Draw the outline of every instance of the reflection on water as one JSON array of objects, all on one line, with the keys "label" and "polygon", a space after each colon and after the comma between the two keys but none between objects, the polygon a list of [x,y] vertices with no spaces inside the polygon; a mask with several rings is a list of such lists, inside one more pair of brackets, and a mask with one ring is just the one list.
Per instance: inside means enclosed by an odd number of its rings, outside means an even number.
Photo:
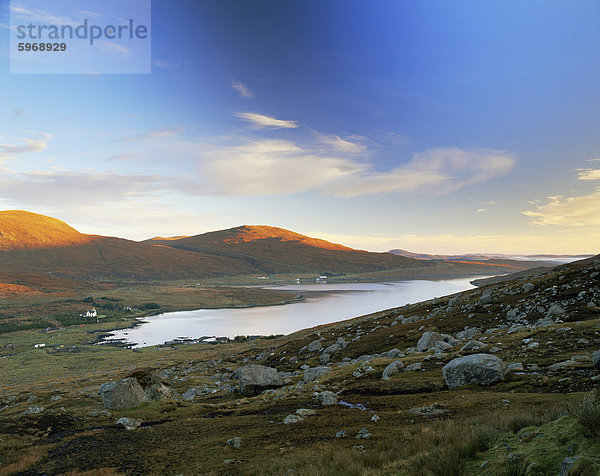
[{"label": "reflection on water", "polygon": [[127,329],[113,332],[109,339],[123,339],[138,346],[156,345],[183,336],[194,338],[205,336],[222,336],[288,334],[302,329],[355,317],[386,309],[450,294],[474,288],[469,282],[472,278],[435,281],[415,280],[386,283],[298,284],[273,287],[273,288],[305,295],[305,299],[301,302],[286,305],[237,309],[199,310],[168,313],[150,317],[144,319],[144,324],[132,329]]}]

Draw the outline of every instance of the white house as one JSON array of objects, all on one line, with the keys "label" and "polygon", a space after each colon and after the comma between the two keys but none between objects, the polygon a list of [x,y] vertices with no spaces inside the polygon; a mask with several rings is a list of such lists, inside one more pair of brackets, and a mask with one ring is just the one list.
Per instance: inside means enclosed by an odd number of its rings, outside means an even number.
[{"label": "white house", "polygon": [[88,310],[85,314],[80,314],[80,317],[97,317],[97,311],[94,309],[90,309],[92,310]]}]

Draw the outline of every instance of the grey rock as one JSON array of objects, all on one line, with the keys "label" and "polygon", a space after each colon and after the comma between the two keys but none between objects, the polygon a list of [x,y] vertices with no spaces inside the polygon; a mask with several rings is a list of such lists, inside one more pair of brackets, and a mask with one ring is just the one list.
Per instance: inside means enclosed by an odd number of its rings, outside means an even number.
[{"label": "grey rock", "polygon": [[301,416],[294,414],[289,414],[291,415],[286,416],[284,420],[283,421],[284,424],[288,424],[297,423],[304,421],[304,420]]},{"label": "grey rock", "polygon": [[555,325],[556,323],[551,317],[547,316],[547,317],[539,319],[540,320],[536,321],[535,326],[537,328],[545,327],[549,327]]},{"label": "grey rock", "polygon": [[347,434],[346,430],[341,430],[337,432],[335,436],[337,438],[344,438],[348,435]]},{"label": "grey rock", "polygon": [[368,439],[371,437],[371,433],[365,428],[362,428],[358,433],[356,437],[356,439]]},{"label": "grey rock", "polygon": [[302,417],[304,417],[311,416],[316,414],[316,410],[314,409],[300,408],[296,410],[296,414]]},{"label": "grey rock", "polygon": [[115,424],[124,426],[126,430],[132,430],[137,428],[141,426],[141,421],[136,419],[124,417],[122,417],[117,420]]},{"label": "grey rock", "polygon": [[333,405],[338,403],[338,396],[334,393],[330,391],[323,391],[316,395],[316,400],[320,402],[323,405]]},{"label": "grey rock", "polygon": [[600,350],[599,350],[592,352],[592,363],[596,368],[600,369]]},{"label": "grey rock", "polygon": [[548,369],[552,371],[556,371],[561,369],[568,368],[576,364],[576,361],[570,360],[566,360],[568,361],[564,361],[553,364],[548,367]]},{"label": "grey rock", "polygon": [[50,402],[54,402],[62,400],[63,397],[59,395],[54,395],[50,398]]},{"label": "grey rock", "polygon": [[391,376],[396,373],[400,371],[404,366],[403,362],[399,360],[398,360],[389,364],[384,370],[382,374],[382,380],[387,380],[391,379]]},{"label": "grey rock", "polygon": [[578,457],[567,457],[563,459],[559,473],[559,476],[568,476],[571,470],[574,466],[578,459]]},{"label": "grey rock", "polygon": [[555,316],[560,315],[565,313],[565,311],[560,305],[555,303],[548,310],[547,315],[550,316]]},{"label": "grey rock", "polygon": [[331,367],[321,366],[319,367],[309,368],[304,370],[304,375],[303,379],[305,383],[313,382],[320,378],[323,375],[331,371]]},{"label": "grey rock", "polygon": [[437,341],[439,342],[436,342],[433,348],[434,349],[436,353],[444,353],[448,352],[452,350],[452,345],[446,342],[442,341]]},{"label": "grey rock", "polygon": [[442,372],[447,385],[451,389],[470,384],[489,385],[503,380],[508,370],[506,364],[499,358],[490,354],[473,354],[468,356],[454,359],[442,368]]},{"label": "grey rock", "polygon": [[144,391],[137,379],[133,377],[131,377],[115,382],[108,382],[101,385],[100,390],[100,394],[104,407],[114,410],[133,408],[142,404],[145,396]]},{"label": "grey rock", "polygon": [[413,408],[409,409],[409,413],[420,416],[433,416],[441,414],[447,412],[440,404],[435,404],[430,406]]},{"label": "grey rock", "polygon": [[481,330],[477,328],[470,328],[467,326],[465,326],[464,330],[459,332],[454,336],[459,339],[471,339],[476,336],[480,334],[481,334]]},{"label": "grey rock", "polygon": [[465,344],[460,350],[462,352],[479,351],[485,349],[487,346],[488,348],[487,344],[477,341],[473,340],[471,340]]},{"label": "grey rock", "polygon": [[22,416],[37,414],[41,413],[46,409],[43,407],[39,407],[41,406],[33,405],[35,406],[31,406],[20,414]]},{"label": "grey rock", "polygon": [[436,332],[425,331],[422,335],[418,342],[416,347],[418,352],[423,352],[428,350],[434,347],[437,342],[441,341],[446,342],[452,344],[457,343],[454,337]]},{"label": "grey rock", "polygon": [[532,283],[524,283],[522,287],[523,292],[526,293],[531,292],[534,288],[535,290],[535,285]]},{"label": "grey rock", "polygon": [[376,423],[377,422],[381,419],[380,418],[378,415],[374,415],[371,417],[371,421]]},{"label": "grey rock", "polygon": [[508,364],[508,370],[512,372],[520,371],[524,371],[524,369],[523,364],[519,362],[520,363],[512,363]]},{"label": "grey rock", "polygon": [[319,362],[323,365],[329,363],[330,359],[330,354],[325,352],[319,356]]},{"label": "grey rock", "polygon": [[226,443],[228,446],[232,446],[233,448],[238,449],[241,447],[242,442],[242,438],[240,437],[233,437],[235,438],[228,439]]},{"label": "grey rock", "polygon": [[313,340],[308,346],[308,351],[311,352],[319,351],[323,348],[321,343],[320,340]]},{"label": "grey rock", "polygon": [[423,369],[423,365],[422,362],[417,362],[407,366],[404,368],[403,369],[404,372],[409,371],[419,371]]},{"label": "grey rock", "polygon": [[323,352],[331,355],[341,350],[341,346],[340,345],[336,343],[331,345],[326,348],[325,348]]},{"label": "grey rock", "polygon": [[242,395],[249,396],[257,395],[263,391],[269,389],[277,388],[283,386],[282,381],[276,369],[274,368],[254,364],[241,367],[236,371],[239,382],[239,390]]},{"label": "grey rock", "polygon": [[403,352],[396,348],[394,348],[390,350],[385,354],[389,359],[394,359],[400,357],[404,357],[405,355]]}]

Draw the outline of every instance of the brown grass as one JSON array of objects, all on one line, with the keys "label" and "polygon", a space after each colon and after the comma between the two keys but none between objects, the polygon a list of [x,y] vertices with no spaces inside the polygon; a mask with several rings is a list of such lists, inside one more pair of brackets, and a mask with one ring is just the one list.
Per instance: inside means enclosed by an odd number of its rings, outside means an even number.
[{"label": "brown grass", "polygon": [[48,451],[56,445],[42,445],[40,446],[31,446],[20,450],[16,455],[9,457],[7,463],[0,466],[0,476],[7,476],[27,469],[42,460],[47,455]]}]

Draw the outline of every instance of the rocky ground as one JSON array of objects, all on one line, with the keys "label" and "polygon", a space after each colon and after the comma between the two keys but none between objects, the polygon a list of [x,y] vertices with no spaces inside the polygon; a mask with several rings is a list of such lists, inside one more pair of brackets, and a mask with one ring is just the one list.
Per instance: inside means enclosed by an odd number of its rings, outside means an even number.
[{"label": "rocky ground", "polygon": [[[72,379],[53,377],[3,389],[0,395],[0,474],[389,474],[600,474],[600,419],[596,436],[586,430],[576,415],[584,397],[597,410],[599,399],[588,395],[600,382],[600,262],[599,256],[530,276],[304,331],[277,339],[214,346],[208,351],[200,345],[184,345],[162,351],[169,354],[169,366],[156,360],[92,378]],[[139,353],[154,356],[158,352],[142,349]]]}]

